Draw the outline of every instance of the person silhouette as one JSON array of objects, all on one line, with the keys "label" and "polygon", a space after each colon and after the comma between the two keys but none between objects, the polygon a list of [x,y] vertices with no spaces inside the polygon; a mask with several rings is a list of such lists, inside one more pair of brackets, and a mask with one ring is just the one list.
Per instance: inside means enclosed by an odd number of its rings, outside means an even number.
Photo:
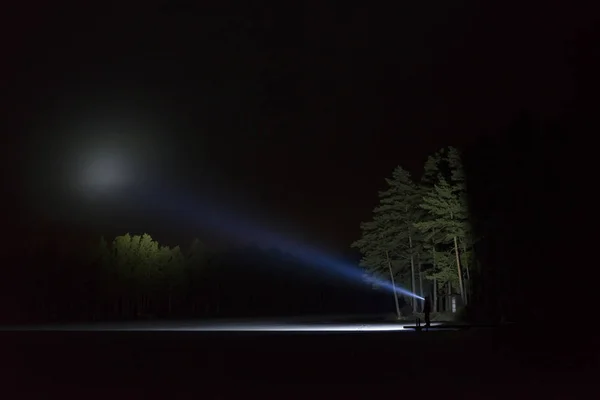
[{"label": "person silhouette", "polygon": [[429,297],[430,296],[426,296],[424,300],[424,305],[423,310],[425,317],[425,327],[428,328],[430,327],[430,319],[431,307],[431,303]]}]

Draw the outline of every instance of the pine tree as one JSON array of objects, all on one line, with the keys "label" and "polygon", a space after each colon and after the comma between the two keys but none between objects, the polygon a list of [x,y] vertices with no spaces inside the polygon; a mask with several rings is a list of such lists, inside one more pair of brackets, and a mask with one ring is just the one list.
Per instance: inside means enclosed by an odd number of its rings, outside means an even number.
[{"label": "pine tree", "polygon": [[444,158],[443,152],[440,150],[429,156],[428,157],[424,166],[423,174],[421,178],[420,185],[421,187],[425,187],[429,189],[433,188],[433,185],[438,182],[438,181],[441,176],[441,165]]},{"label": "pine tree", "polygon": [[[185,271],[185,258],[181,251],[179,246],[170,249],[168,246],[161,246],[159,252],[159,262],[161,274],[162,287],[166,297],[167,309],[169,314],[173,311],[173,302],[184,296],[183,289],[184,291]],[[180,296],[175,297],[178,292]]]},{"label": "pine tree", "polygon": [[[421,243],[419,233],[413,223],[418,220],[423,211],[418,207],[420,196],[417,186],[413,182],[409,173],[400,166],[393,171],[392,178],[386,179],[388,186],[387,190],[379,192],[380,204],[375,208],[373,221],[360,225],[363,232],[362,239],[354,243],[354,247],[358,247],[364,255],[361,264],[367,267],[370,272],[380,272],[388,268],[393,276],[410,269],[411,293],[417,293],[416,277],[417,261]],[[417,309],[417,301],[411,296],[414,313]]]},{"label": "pine tree", "polygon": [[[437,299],[439,288],[444,286],[445,280],[439,281],[440,277],[444,275],[441,270],[447,267],[441,260],[439,255],[436,260],[436,254],[440,250],[435,247],[440,241],[439,235],[432,234],[427,237],[422,236],[422,245],[421,258],[425,261],[433,266],[426,274],[426,278],[432,281],[433,289],[433,311],[437,312],[438,301]],[[420,202],[432,190],[442,175],[441,170],[441,166],[443,159],[443,154],[441,150],[428,157],[424,166],[424,170],[419,185],[419,190]],[[428,221],[434,219],[429,213],[425,212],[420,215],[419,222]]]},{"label": "pine tree", "polygon": [[432,219],[418,222],[414,225],[425,235],[425,240],[430,240],[438,237],[441,244],[451,244],[453,248],[456,264],[459,287],[461,297],[465,303],[466,300],[462,276],[462,266],[459,245],[459,238],[464,239],[467,233],[467,215],[466,210],[456,193],[454,188],[449,184],[445,178],[441,177],[439,181],[430,192],[423,197],[421,208],[427,211]]},{"label": "pine tree", "polygon": [[[418,231],[413,224],[420,219],[423,213],[419,206],[421,196],[417,187],[413,181],[409,172],[399,166],[394,169],[391,179],[386,179],[389,189],[379,193],[380,201],[380,206],[375,209],[375,214],[386,220],[393,231],[388,233],[395,236],[396,241],[405,245],[397,247],[400,259],[410,263],[411,291],[417,294],[416,276],[419,266],[417,262],[422,245],[421,238]],[[417,311],[417,300],[412,296],[413,313]]]},{"label": "pine tree", "polygon": [[128,233],[114,238],[110,251],[110,256],[107,261],[107,269],[113,277],[115,292],[114,302],[117,313],[123,316],[138,316],[149,311],[153,300],[157,300],[161,281],[161,254],[165,254],[165,250],[147,234],[133,236]]},{"label": "pine tree", "polygon": [[457,148],[448,147],[448,163],[451,175],[450,180],[453,192],[459,203],[462,213],[462,234],[458,237],[461,253],[460,259],[465,272],[465,282],[468,286],[465,290],[465,295],[468,299],[470,292],[469,288],[471,280],[470,262],[473,258],[472,254],[474,241],[471,227],[468,216],[468,202],[467,195],[466,178],[462,161],[462,157],[460,152]]},{"label": "pine tree", "polygon": [[395,289],[395,277],[398,272],[397,265],[392,263],[392,258],[397,248],[398,244],[394,235],[392,227],[388,226],[389,222],[375,216],[374,221],[361,223],[362,237],[351,245],[352,247],[359,248],[363,256],[359,265],[366,268],[368,274],[381,278],[389,274],[389,278],[394,290],[394,297],[397,316],[400,317],[400,311],[398,295]]}]

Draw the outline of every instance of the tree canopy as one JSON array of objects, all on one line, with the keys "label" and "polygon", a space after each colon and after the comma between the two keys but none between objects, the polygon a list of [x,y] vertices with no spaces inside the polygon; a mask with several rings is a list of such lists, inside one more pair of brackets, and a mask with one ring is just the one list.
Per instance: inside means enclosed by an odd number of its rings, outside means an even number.
[{"label": "tree canopy", "polygon": [[[431,294],[435,296],[452,294],[457,290],[465,304],[469,299],[465,288],[469,276],[468,263],[472,245],[470,238],[471,232],[468,220],[465,177],[460,153],[456,148],[450,147],[441,150],[427,158],[420,182],[415,182],[408,171],[399,166],[393,170],[391,178],[386,178],[387,188],[379,193],[379,204],[374,208],[372,220],[361,224],[362,236],[352,246],[359,248],[363,256],[361,264],[368,272],[384,276],[388,257],[392,270],[389,279],[410,287],[412,292],[423,296]],[[418,302],[412,297],[413,312],[418,310]]]}]

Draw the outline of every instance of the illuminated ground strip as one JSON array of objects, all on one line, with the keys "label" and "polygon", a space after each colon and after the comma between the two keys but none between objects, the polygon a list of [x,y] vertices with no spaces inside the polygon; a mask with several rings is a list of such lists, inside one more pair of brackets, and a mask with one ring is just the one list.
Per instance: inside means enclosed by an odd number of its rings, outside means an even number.
[{"label": "illuminated ground strip", "polygon": [[[70,332],[85,331],[141,332],[145,331],[214,332],[369,332],[404,331],[409,332],[414,331],[415,322],[408,323],[348,324],[262,324],[226,324],[222,325],[212,324],[142,324],[86,325],[72,325],[58,326],[54,325],[34,327],[16,327],[0,328],[0,331],[66,331]],[[440,322],[429,325],[436,330],[443,329]]]}]

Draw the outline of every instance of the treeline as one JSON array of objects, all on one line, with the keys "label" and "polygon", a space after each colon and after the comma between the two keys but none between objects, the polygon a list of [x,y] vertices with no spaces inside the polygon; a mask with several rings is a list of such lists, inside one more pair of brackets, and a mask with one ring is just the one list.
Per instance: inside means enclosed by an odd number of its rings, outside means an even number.
[{"label": "treeline", "polygon": [[[455,306],[462,307],[467,318],[473,320],[547,323],[560,316],[577,316],[583,320],[595,303],[593,286],[594,265],[583,258],[583,247],[594,248],[588,241],[596,236],[586,230],[593,227],[587,215],[594,188],[593,180],[582,165],[592,159],[582,156],[582,131],[592,135],[597,123],[587,112],[578,111],[559,120],[545,121],[523,112],[506,128],[464,146],[461,151],[451,147],[440,150],[428,158],[419,180],[398,166],[387,180],[387,189],[379,193],[379,202],[370,221],[362,223],[362,237],[353,244],[363,253],[362,264],[365,268],[422,296],[431,295],[435,311],[449,310],[451,296],[462,301]],[[420,311],[421,301],[407,298],[412,303],[413,311]]]},{"label": "treeline", "polygon": [[388,295],[374,293],[367,287],[345,286],[333,277],[329,278],[291,256],[274,250],[264,250],[257,247],[234,248],[217,251],[206,246],[197,238],[186,248],[162,246],[148,234],[138,235],[125,234],[108,241],[104,239],[86,244],[76,240],[56,240],[48,235],[41,236],[42,242],[30,241],[22,255],[6,265],[1,295],[3,322],[97,321],[166,318],[194,318],[286,316],[328,313],[359,313],[380,312],[389,302]]},{"label": "treeline", "polygon": [[[460,151],[453,147],[447,147],[428,157],[420,180],[413,179],[408,171],[399,166],[393,172],[391,178],[386,179],[388,188],[379,193],[379,204],[374,210],[372,220],[361,224],[362,237],[352,245],[360,250],[363,255],[361,264],[369,272],[407,288],[423,297],[431,295],[433,311],[451,311],[453,295],[460,299],[454,306],[467,305],[473,292],[472,277],[476,272],[473,252],[475,242],[470,226],[465,176]],[[423,302],[407,296],[406,300],[412,302],[412,312],[420,312]],[[400,306],[395,309],[400,316]]]}]

